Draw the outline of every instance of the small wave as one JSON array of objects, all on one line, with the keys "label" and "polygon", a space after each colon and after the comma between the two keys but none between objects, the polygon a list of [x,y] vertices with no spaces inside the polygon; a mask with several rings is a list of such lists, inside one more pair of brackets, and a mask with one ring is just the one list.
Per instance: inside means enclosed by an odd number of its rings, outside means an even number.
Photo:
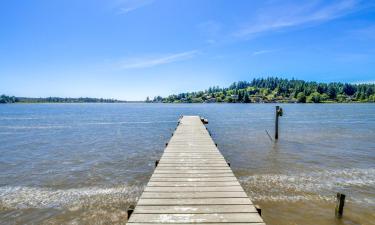
[{"label": "small wave", "polygon": [[[175,123],[178,121],[137,121],[139,122],[135,121],[134,122],[128,121],[130,122],[99,122],[85,123],[88,125],[110,125],[127,124],[152,124],[169,123]],[[85,125],[84,123],[83,125]]]},{"label": "small wave", "polygon": [[254,200],[285,201],[314,200],[318,200],[333,201],[332,193],[339,191],[349,192],[348,200],[354,202],[375,205],[375,198],[370,197],[362,190],[375,190],[375,169],[371,168],[369,169],[355,169],[329,170],[317,172],[294,174],[259,174],[241,178],[240,180],[244,187]]},{"label": "small wave", "polygon": [[49,208],[72,207],[78,207],[83,205],[87,206],[94,205],[103,205],[115,202],[135,202],[137,197],[138,197],[143,189],[143,186],[123,186],[107,188],[91,187],[92,188],[62,189],[43,188],[33,187],[20,187],[6,186],[4,187],[0,187],[0,203],[2,207],[19,209],[26,208]]},{"label": "small wave", "polygon": [[313,200],[320,201],[324,201],[331,202],[335,200],[335,197],[333,197],[318,195],[314,196],[310,195],[288,195],[290,196],[284,195],[261,195],[254,193],[250,193],[251,199],[257,201],[267,201],[286,202],[290,202],[309,201]]},{"label": "small wave", "polygon": [[29,117],[0,117],[0,120],[34,120],[39,118]]},{"label": "small wave", "polygon": [[41,126],[0,126],[0,128],[12,129],[16,130],[20,130],[37,129],[60,129],[71,128],[71,126],[59,125],[43,125]]}]

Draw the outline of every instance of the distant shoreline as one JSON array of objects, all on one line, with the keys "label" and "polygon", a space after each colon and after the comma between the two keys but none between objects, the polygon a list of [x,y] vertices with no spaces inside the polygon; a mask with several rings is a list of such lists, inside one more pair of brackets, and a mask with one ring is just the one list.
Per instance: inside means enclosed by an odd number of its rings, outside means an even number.
[{"label": "distant shoreline", "polygon": [[312,81],[308,81],[292,79],[292,80],[275,77],[268,77],[266,78],[257,78],[250,81],[240,81],[232,83],[229,87],[222,88],[217,86],[212,86],[205,90],[192,92],[188,92],[170,95],[168,97],[156,96],[152,101],[157,102],[180,103],[218,103],[222,102],[231,103],[350,103],[348,102],[358,103],[375,102],[375,83],[354,84],[337,82],[325,83],[320,83]]},{"label": "distant shoreline", "polygon": [[201,105],[220,104],[226,105],[235,104],[243,104],[245,105],[250,104],[248,105],[255,104],[298,104],[302,105],[319,104],[374,104],[375,102],[362,102],[358,101],[344,102],[333,102],[331,101],[315,103],[313,102],[307,102],[303,103],[299,102],[252,102],[248,103],[238,102],[209,102],[211,103],[203,102],[190,103],[188,102],[157,102],[135,101],[122,101],[120,102],[24,102],[4,103],[0,103],[0,105],[12,105],[33,104],[173,104],[177,105],[182,104],[189,104],[198,105],[203,104]]},{"label": "distant shoreline", "polygon": [[130,101],[113,99],[95,98],[86,97],[72,98],[53,97],[41,98],[19,97],[3,95],[0,96],[0,104],[3,103],[246,103],[244,104],[253,103],[375,103],[375,84],[370,83],[364,84],[353,84],[336,82],[326,83],[320,83],[309,81],[291,79],[291,80],[274,77],[252,79],[252,82],[244,81],[235,82],[226,88],[221,88],[217,86],[210,87],[204,91],[190,92],[169,95],[168,97],[156,96],[151,100],[148,96],[145,101]]}]

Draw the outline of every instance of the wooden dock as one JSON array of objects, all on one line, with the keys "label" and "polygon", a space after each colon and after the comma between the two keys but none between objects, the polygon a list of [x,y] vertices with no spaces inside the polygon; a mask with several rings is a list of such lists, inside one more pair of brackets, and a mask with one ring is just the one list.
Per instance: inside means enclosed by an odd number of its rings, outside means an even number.
[{"label": "wooden dock", "polygon": [[128,221],[127,225],[166,224],[224,224],[233,225],[237,224],[246,225],[265,225],[253,204],[246,194],[222,155],[219,151],[201,120],[199,116],[185,116],[180,119],[179,124],[165,150],[152,176]]}]

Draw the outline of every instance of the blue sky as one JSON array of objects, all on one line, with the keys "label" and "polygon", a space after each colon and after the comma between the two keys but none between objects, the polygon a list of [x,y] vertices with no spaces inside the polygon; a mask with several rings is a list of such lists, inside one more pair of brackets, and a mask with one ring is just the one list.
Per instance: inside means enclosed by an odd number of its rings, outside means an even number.
[{"label": "blue sky", "polygon": [[113,98],[129,100],[143,100],[148,96],[163,95],[187,91],[202,90],[214,85],[227,86],[236,80],[250,80],[255,77],[275,76],[327,82],[333,81],[348,82],[375,82],[375,2],[354,0],[328,1],[286,1],[270,0],[252,1],[202,0],[63,0],[59,1],[41,0],[15,1],[0,2],[0,93],[19,96],[45,97],[50,96],[75,97],[83,96]]}]

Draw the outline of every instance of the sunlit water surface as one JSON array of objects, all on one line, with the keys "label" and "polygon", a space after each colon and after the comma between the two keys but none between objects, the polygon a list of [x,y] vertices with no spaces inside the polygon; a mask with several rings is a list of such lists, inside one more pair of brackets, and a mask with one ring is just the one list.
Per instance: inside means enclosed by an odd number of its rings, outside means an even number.
[{"label": "sunlit water surface", "polygon": [[[262,207],[262,215],[267,224],[375,224],[375,104],[283,104],[284,115],[280,120],[280,140],[276,143],[271,140],[266,131],[272,136],[274,127],[274,104],[14,104],[0,106],[0,224],[126,224],[126,209],[129,204],[134,204],[153,171],[154,163],[163,153],[164,143],[168,141],[180,115],[201,115],[209,119],[208,127],[221,152],[231,164],[243,187],[254,202]],[[340,221],[334,218],[335,195],[338,191],[347,194],[344,216]]]}]

